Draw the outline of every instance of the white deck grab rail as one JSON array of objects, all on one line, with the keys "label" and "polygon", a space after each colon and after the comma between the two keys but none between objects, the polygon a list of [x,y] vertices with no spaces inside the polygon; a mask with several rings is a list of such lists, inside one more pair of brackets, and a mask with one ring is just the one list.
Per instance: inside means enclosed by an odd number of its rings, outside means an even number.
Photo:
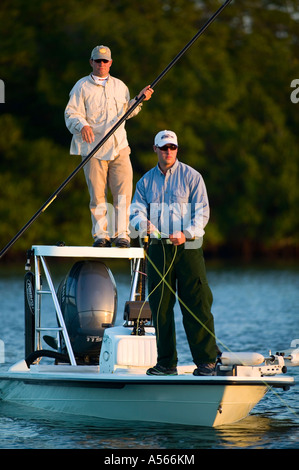
[{"label": "white deck grab rail", "polygon": [[[49,269],[46,262],[45,257],[99,258],[129,259],[133,261],[134,271],[132,281],[130,296],[130,300],[134,300],[138,276],[138,272],[140,263],[140,259],[144,257],[144,252],[143,248],[136,247],[130,248],[119,248],[115,247],[103,248],[80,246],[63,246],[41,245],[34,245],[32,249],[35,261],[35,279],[36,285],[35,287],[37,312],[35,328],[37,335],[37,345],[39,348],[41,343],[40,336],[41,330],[57,331],[61,331],[63,336],[71,364],[75,366],[77,365],[63,316]],[[59,326],[50,328],[45,328],[41,327],[41,294],[51,294],[57,315]],[[40,260],[41,262],[49,289],[49,291],[42,290],[40,282]]]},{"label": "white deck grab rail", "polygon": [[63,316],[61,310],[57,297],[53,283],[50,274],[45,260],[43,256],[40,256],[44,271],[48,284],[49,288],[51,292],[53,301],[56,311],[58,319],[59,324],[62,329],[62,333],[68,353],[70,359],[71,365],[76,365],[76,361],[75,358],[67,331]]}]

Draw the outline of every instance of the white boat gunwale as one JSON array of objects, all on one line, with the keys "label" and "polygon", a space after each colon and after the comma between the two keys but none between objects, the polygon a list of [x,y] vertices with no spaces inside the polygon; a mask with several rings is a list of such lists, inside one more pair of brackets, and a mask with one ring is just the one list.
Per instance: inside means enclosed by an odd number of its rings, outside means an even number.
[{"label": "white boat gunwale", "polygon": [[93,385],[100,388],[103,384],[110,385],[112,389],[117,384],[121,384],[124,386],[133,384],[136,385],[145,385],[150,386],[158,384],[167,386],[172,385],[202,386],[209,385],[240,386],[261,386],[277,388],[283,388],[288,385],[294,385],[294,379],[287,377],[275,378],[277,377],[268,377],[266,381],[262,378],[252,377],[224,377],[220,376],[204,377],[181,377],[179,376],[147,378],[143,375],[137,378],[127,375],[123,377],[111,378],[108,373],[106,377],[100,376],[98,378],[85,376],[86,374],[75,377],[71,377],[54,375],[52,377],[47,374],[32,375],[26,376],[26,373],[13,373],[11,374],[0,375],[0,380],[21,381],[24,383],[38,383],[42,385],[46,385],[50,383],[57,383],[72,386],[83,383],[90,386]]}]

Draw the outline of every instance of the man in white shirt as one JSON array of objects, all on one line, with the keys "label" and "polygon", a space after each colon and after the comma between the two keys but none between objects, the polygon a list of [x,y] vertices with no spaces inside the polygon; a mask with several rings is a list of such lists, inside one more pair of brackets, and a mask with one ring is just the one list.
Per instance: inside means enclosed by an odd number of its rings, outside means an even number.
[{"label": "man in white shirt", "polygon": [[[90,195],[90,207],[92,223],[92,235],[94,239],[94,246],[111,246],[112,240],[120,247],[130,247],[130,241],[128,233],[128,208],[131,202],[132,194],[132,167],[130,159],[130,151],[124,121],[84,166],[84,172]],[[66,126],[73,135],[71,143],[70,153],[80,155],[84,159],[128,110],[136,99],[130,100],[130,95],[127,86],[120,80],[111,76],[109,72],[112,64],[111,51],[107,46],[97,46],[92,50],[90,62],[92,73],[78,81],[70,92],[70,98],[65,111]],[[108,215],[107,192],[109,186],[113,199],[113,206],[112,223],[108,225]],[[148,85],[139,94],[136,98],[146,95],[143,101],[150,99],[153,91]],[[143,104],[139,104],[129,116],[129,118],[138,114]]]}]

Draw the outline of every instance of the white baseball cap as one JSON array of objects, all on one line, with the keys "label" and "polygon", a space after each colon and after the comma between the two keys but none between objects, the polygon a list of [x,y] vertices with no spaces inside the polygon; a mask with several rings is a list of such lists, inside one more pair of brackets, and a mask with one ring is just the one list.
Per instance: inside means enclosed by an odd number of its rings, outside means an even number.
[{"label": "white baseball cap", "polygon": [[157,147],[162,147],[165,145],[169,144],[173,144],[177,146],[178,148],[178,142],[176,134],[172,131],[168,130],[162,130],[164,131],[160,131],[155,137],[154,141],[154,145]]}]

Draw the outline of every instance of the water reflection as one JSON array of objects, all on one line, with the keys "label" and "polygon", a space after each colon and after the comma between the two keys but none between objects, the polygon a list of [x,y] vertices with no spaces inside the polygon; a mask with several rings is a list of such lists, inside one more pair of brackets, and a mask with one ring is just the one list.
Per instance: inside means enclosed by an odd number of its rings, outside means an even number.
[{"label": "water reflection", "polygon": [[271,417],[251,415],[237,424],[212,429],[206,428],[147,423],[121,422],[106,420],[95,420],[88,418],[70,417],[26,408],[19,406],[7,404],[0,405],[0,448],[25,448],[100,449],[204,449],[222,448],[226,449],[237,448],[241,449],[276,448],[294,448],[299,439],[298,428],[287,420],[277,421]]}]

